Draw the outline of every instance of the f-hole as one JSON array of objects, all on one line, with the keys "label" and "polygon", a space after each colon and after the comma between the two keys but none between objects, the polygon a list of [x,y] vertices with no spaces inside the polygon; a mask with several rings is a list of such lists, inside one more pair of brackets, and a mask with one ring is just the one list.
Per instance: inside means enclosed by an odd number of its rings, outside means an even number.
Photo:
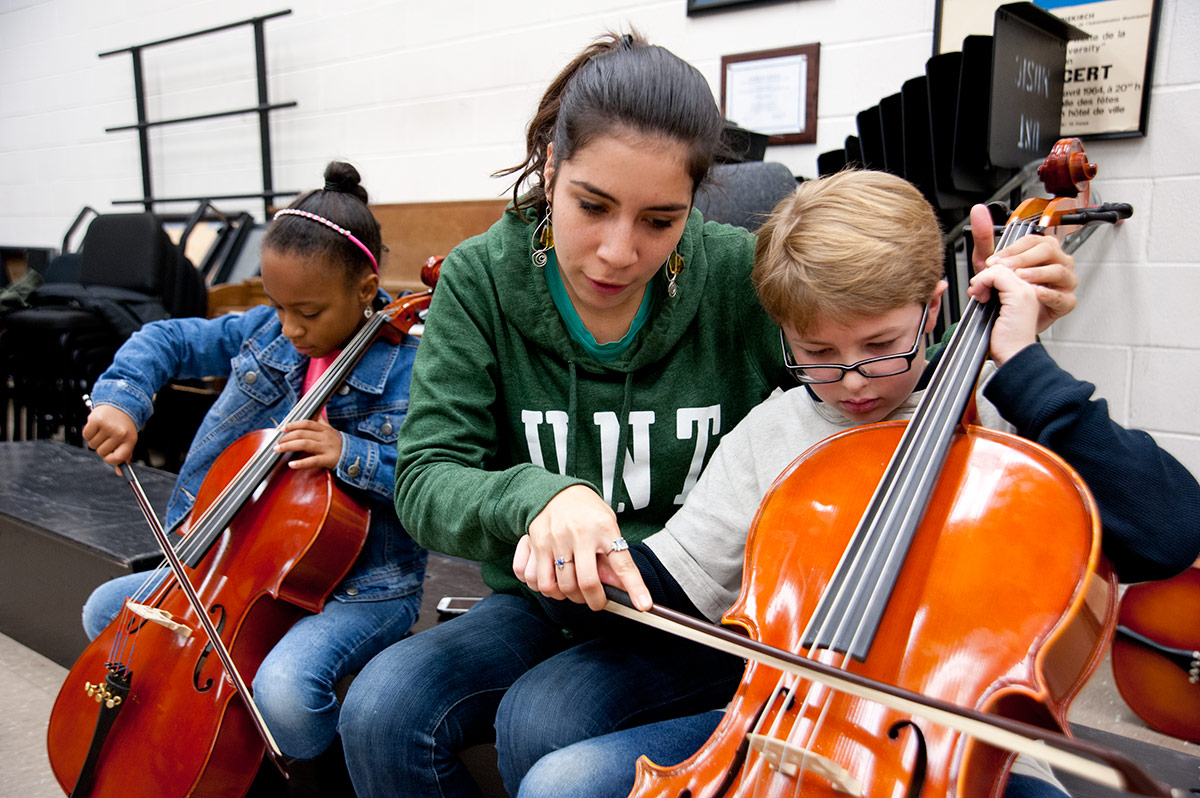
[{"label": "f-hole", "polygon": [[[194,686],[197,692],[204,692],[212,688],[213,682],[211,678],[206,680],[202,686],[199,682],[201,672],[213,647],[211,639],[206,645],[199,656],[194,670],[193,679]],[[209,612],[216,616],[215,628],[219,636],[223,632],[226,616],[223,606],[215,604]]]},{"label": "f-hole", "polygon": [[894,723],[887,731],[889,739],[897,740],[901,730],[907,727],[911,729],[917,740],[917,753],[912,775],[905,798],[919,798],[922,794],[927,772],[927,745],[920,727],[908,720],[904,720]]}]

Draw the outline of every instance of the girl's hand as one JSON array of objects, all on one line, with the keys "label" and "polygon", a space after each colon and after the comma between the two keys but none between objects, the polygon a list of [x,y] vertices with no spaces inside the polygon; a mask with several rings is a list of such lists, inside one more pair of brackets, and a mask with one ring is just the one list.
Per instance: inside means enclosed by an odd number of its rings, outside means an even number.
[{"label": "girl's hand", "polygon": [[559,492],[532,521],[528,532],[518,543],[513,562],[514,575],[530,588],[550,598],[585,603],[593,610],[601,610],[607,601],[602,585],[607,584],[626,590],[637,608],[644,610],[652,606],[650,596],[628,551],[613,549],[614,541],[623,540],[614,512],[595,492],[586,486],[576,485]]},{"label": "girl's hand", "polygon": [[[1033,287],[1039,305],[1036,333],[1043,332],[1056,320],[1072,311],[1078,301],[1074,292],[1078,282],[1073,258],[1063,251],[1058,240],[1051,237],[1032,235],[1023,237],[1004,249],[993,254],[993,222],[986,206],[976,205],[971,210],[970,219],[974,240],[973,263],[976,272],[980,273],[988,266],[1004,266],[1013,270],[1017,276]],[[984,290],[982,297],[985,301],[989,293]]]},{"label": "girl's hand", "polygon": [[330,426],[322,416],[321,420],[305,420],[292,422],[285,426],[281,435],[274,448],[275,452],[303,452],[306,456],[293,458],[289,463],[289,467],[296,469],[319,468],[335,469],[340,459],[342,448],[342,438],[340,433]]},{"label": "girl's hand", "polygon": [[120,475],[120,465],[130,461],[138,438],[138,430],[132,418],[123,411],[113,405],[97,405],[89,414],[87,421],[82,431],[82,435],[89,446],[94,449],[104,462],[115,467],[115,471]]}]

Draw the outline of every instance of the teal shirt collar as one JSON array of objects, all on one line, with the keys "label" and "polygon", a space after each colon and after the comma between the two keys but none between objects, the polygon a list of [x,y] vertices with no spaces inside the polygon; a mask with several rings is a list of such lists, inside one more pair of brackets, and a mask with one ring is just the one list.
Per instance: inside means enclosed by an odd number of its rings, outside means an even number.
[{"label": "teal shirt collar", "polygon": [[584,325],[572,303],[560,274],[555,253],[551,250],[544,270],[550,294],[571,338],[593,359],[600,362],[610,362],[619,358],[629,349],[638,332],[642,329],[649,317],[656,291],[656,281],[652,280],[648,283],[638,310],[625,335],[617,341],[600,344]]}]

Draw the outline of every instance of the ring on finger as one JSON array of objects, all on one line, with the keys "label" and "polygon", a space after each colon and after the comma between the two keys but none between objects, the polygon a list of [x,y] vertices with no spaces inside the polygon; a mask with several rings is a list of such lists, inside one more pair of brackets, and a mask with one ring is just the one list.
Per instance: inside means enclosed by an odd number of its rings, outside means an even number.
[{"label": "ring on finger", "polygon": [[629,545],[623,537],[618,537],[611,542],[608,552],[610,554],[616,552],[629,550]]},{"label": "ring on finger", "polygon": [[565,557],[558,557],[554,560],[556,569],[561,570],[568,564],[570,564],[574,559],[570,556]]}]

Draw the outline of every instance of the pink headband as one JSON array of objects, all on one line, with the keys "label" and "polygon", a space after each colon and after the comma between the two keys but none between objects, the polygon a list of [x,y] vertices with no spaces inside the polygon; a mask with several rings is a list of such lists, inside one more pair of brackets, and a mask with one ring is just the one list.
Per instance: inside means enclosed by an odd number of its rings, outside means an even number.
[{"label": "pink headband", "polygon": [[307,211],[289,208],[285,208],[278,211],[273,218],[276,220],[285,215],[293,215],[306,218],[324,225],[345,237],[363,251],[371,261],[374,272],[378,274],[379,270],[376,258],[364,244],[348,230],[340,226],[328,219]]}]

